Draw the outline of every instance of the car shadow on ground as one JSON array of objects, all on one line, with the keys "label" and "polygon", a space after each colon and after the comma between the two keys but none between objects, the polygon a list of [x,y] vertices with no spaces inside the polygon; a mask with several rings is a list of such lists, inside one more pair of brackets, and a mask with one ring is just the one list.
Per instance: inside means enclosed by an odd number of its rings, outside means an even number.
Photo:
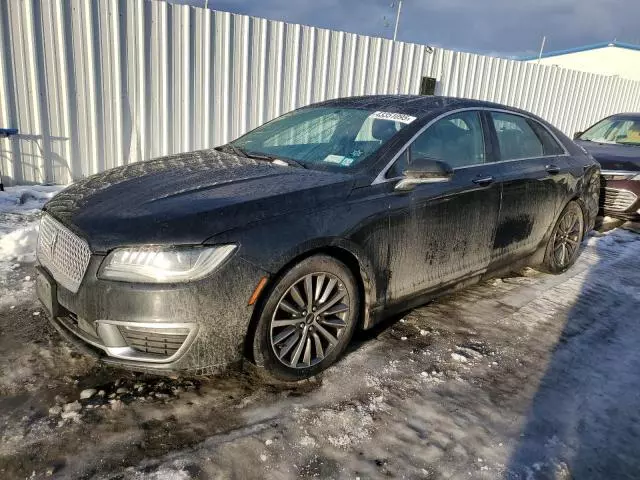
[{"label": "car shadow on ground", "polygon": [[398,323],[402,319],[413,310],[408,310],[403,312],[386,317],[370,329],[366,330],[357,330],[354,335],[346,351],[345,355],[357,350],[368,342],[373,340]]},{"label": "car shadow on ground", "polygon": [[630,232],[621,236],[609,236],[596,243],[597,262],[585,273],[579,295],[566,314],[566,322],[558,341],[550,353],[547,367],[532,401],[519,441],[510,458],[506,475],[507,479],[588,479],[603,478],[628,479],[637,478],[640,470],[640,330],[640,278],[637,260],[640,256],[640,236]]}]

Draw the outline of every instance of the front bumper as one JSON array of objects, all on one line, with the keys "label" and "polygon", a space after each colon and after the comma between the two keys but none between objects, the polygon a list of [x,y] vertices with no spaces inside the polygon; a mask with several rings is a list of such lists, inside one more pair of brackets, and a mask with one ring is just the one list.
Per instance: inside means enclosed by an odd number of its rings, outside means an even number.
[{"label": "front bumper", "polygon": [[98,356],[106,363],[134,370],[156,372],[189,371],[195,373],[211,371],[242,359],[245,339],[253,311],[248,301],[258,283],[267,273],[236,255],[210,276],[197,282],[161,285],[126,283],[98,279],[97,272],[104,256],[93,255],[79,289],[75,294],[61,286],[44,267],[38,266],[38,295],[46,309],[51,311],[50,318],[56,329],[84,351]]},{"label": "front bumper", "polygon": [[604,174],[602,180],[601,203],[601,207],[605,215],[628,220],[635,220],[640,219],[640,181],[636,180],[608,180]]}]

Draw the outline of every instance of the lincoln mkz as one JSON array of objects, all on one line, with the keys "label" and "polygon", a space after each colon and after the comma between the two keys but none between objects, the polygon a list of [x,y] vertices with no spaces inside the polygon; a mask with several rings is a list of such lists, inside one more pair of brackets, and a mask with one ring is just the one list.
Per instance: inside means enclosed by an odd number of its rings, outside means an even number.
[{"label": "lincoln mkz", "polygon": [[386,316],[414,307],[433,297],[521,265],[532,265],[552,273],[563,272],[576,261],[584,234],[593,227],[598,208],[600,167],[592,157],[554,127],[532,114],[500,105],[464,99],[424,96],[369,96],[326,101],[290,112],[218,148],[169,156],[115,168],[72,184],[45,205],[39,232],[37,292],[57,330],[78,346],[99,356],[107,363],[139,371],[207,373],[246,358],[263,374],[282,380],[298,380],[318,374],[342,355],[356,329],[369,329]]}]

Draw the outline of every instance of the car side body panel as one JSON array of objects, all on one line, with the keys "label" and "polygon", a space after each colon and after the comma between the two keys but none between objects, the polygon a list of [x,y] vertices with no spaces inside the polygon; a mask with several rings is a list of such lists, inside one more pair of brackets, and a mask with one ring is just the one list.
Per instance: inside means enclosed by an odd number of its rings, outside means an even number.
[{"label": "car side body panel", "polygon": [[496,166],[490,164],[455,170],[452,179],[448,182],[419,185],[411,192],[400,192],[390,197],[389,220],[391,245],[388,302],[395,303],[415,295],[441,288],[457,279],[486,271],[490,261],[490,257],[500,205],[500,186],[493,183],[482,185],[474,183],[475,179],[488,178],[495,174]]},{"label": "car side body panel", "polygon": [[[545,246],[559,216],[566,205],[572,200],[579,200],[584,207],[585,223],[589,230],[594,226],[597,213],[597,191],[588,191],[583,181],[585,177],[593,179],[592,185],[598,182],[598,164],[561,132],[540,118],[527,113],[525,116],[541,125],[554,136],[565,152],[533,158],[499,161],[501,167],[502,201],[491,266],[491,270],[499,270],[521,259],[539,252]],[[495,149],[499,151],[494,129],[491,141],[496,142]],[[485,111],[490,114],[492,108]]]},{"label": "car side body panel", "polygon": [[363,272],[368,278],[370,301],[372,309],[381,305],[386,294],[389,238],[388,211],[388,199],[383,188],[355,189],[347,199],[342,199],[334,205],[321,210],[315,210],[276,216],[266,221],[253,223],[232,232],[225,232],[210,238],[204,243],[213,244],[222,244],[233,240],[241,245],[240,254],[245,260],[272,274],[276,274],[293,261],[315,251],[331,247],[343,249],[357,259]]},{"label": "car side body panel", "polygon": [[558,215],[560,206],[567,197],[566,180],[559,177],[559,175],[551,176],[545,171],[545,165],[552,160],[556,164],[561,164],[562,159],[551,158],[543,159],[529,159],[504,162],[500,179],[502,186],[502,201],[496,236],[493,248],[493,262],[499,262],[517,252],[524,255],[537,249],[545,234]]}]

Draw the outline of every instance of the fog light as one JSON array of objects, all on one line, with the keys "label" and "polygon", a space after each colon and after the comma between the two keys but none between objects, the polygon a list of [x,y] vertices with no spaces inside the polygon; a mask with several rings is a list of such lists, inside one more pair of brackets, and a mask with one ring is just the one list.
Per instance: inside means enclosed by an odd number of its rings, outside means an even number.
[{"label": "fog light", "polygon": [[109,356],[121,359],[157,363],[171,362],[185,352],[193,342],[198,332],[198,325],[194,323],[171,323],[127,322],[108,320],[97,320],[97,331],[103,343],[100,347],[104,349]]},{"label": "fog light", "polygon": [[186,328],[146,328],[134,326],[120,326],[120,331],[126,341],[128,346],[140,352],[148,354],[159,355],[165,357],[170,357],[177,353],[188,337],[190,330]]}]

